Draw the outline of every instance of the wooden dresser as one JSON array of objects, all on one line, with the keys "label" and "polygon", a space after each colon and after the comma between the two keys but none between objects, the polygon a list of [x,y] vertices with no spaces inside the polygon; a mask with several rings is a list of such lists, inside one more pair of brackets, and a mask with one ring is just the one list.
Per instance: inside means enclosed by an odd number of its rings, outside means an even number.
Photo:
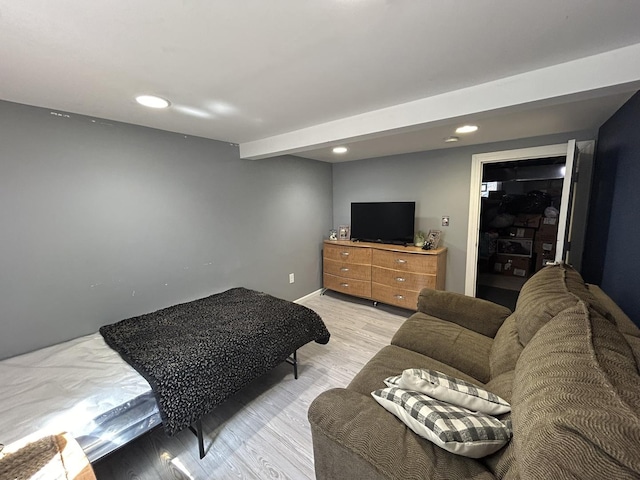
[{"label": "wooden dresser", "polygon": [[427,250],[411,246],[407,247],[375,243],[325,240],[323,258],[323,280],[324,288],[405,308],[415,310],[420,290],[425,287],[444,291],[446,264],[446,248]]}]

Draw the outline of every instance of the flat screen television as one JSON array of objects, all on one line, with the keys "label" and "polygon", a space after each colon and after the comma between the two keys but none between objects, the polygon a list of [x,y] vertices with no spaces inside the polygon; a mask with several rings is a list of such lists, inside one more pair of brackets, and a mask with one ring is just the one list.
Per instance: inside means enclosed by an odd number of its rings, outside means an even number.
[{"label": "flat screen television", "polygon": [[398,244],[412,244],[414,237],[415,215],[415,202],[353,202],[351,206],[351,240]]}]

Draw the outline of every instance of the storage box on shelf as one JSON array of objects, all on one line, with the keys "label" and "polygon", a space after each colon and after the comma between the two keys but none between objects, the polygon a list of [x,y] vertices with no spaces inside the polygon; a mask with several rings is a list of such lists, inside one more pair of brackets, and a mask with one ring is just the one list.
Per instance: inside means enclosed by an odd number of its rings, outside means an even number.
[{"label": "storage box on shelf", "polygon": [[527,277],[531,269],[531,258],[519,256],[497,255],[495,264],[494,265],[494,272],[506,275],[520,277]]},{"label": "storage box on shelf", "polygon": [[432,250],[423,250],[419,247],[390,245],[365,242],[335,241],[326,240],[324,244],[323,265],[323,276],[324,288],[413,310],[417,309],[417,301],[420,290],[425,287],[440,290],[444,290],[446,261],[446,247]]},{"label": "storage box on shelf", "polygon": [[558,217],[543,217],[540,226],[536,233],[536,240],[550,240],[555,241],[557,237],[558,231]]},{"label": "storage box on shelf", "polygon": [[528,235],[524,238],[509,237],[511,238],[501,238],[497,240],[497,254],[493,269],[494,273],[524,278],[528,277],[531,270],[531,266],[533,254],[533,237],[535,230],[523,227],[510,230],[526,231],[520,234]]},{"label": "storage box on shelf", "polygon": [[534,271],[537,272],[546,266],[555,262],[555,253],[551,254],[545,253],[537,253],[536,256],[535,266]]},{"label": "storage box on shelf", "polygon": [[525,214],[521,213],[516,216],[513,225],[515,227],[525,227],[529,228],[538,229],[542,218],[542,214]]},{"label": "storage box on shelf", "polygon": [[552,240],[535,240],[533,249],[534,253],[538,254],[551,255],[555,255],[556,247],[556,240],[555,238]]},{"label": "storage box on shelf", "polygon": [[510,227],[508,231],[509,238],[518,238],[533,239],[537,229],[532,228],[522,227]]},{"label": "storage box on shelf", "polygon": [[532,257],[533,251],[533,239],[500,238],[497,241],[497,255],[507,255],[527,257]]},{"label": "storage box on shelf", "polygon": [[525,278],[531,273],[538,271],[548,263],[554,263],[556,248],[556,242],[558,231],[558,217],[545,217],[540,214],[526,214],[520,213],[516,217],[512,226],[502,231],[502,237],[497,239],[496,251],[497,255],[493,267],[494,273]]}]

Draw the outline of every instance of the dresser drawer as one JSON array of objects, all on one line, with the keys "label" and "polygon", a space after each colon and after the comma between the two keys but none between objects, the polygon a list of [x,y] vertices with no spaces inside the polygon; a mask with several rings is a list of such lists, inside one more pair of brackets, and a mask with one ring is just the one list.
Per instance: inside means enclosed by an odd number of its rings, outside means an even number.
[{"label": "dresser drawer", "polygon": [[424,287],[436,289],[436,279],[435,275],[422,274],[410,272],[406,272],[373,266],[371,275],[372,281],[376,283],[393,287],[404,290],[409,290],[418,292]]},{"label": "dresser drawer", "polygon": [[339,262],[347,263],[366,264],[371,265],[371,249],[344,245],[340,245],[324,244],[324,258],[327,259]]},{"label": "dresser drawer", "polygon": [[329,274],[324,273],[323,278],[324,288],[360,297],[371,298],[371,284],[370,280],[363,280],[347,279]]},{"label": "dresser drawer", "polygon": [[323,269],[324,272],[332,275],[350,279],[369,280],[371,279],[371,266],[368,264],[360,264],[340,262],[327,259],[324,260]]},{"label": "dresser drawer", "polygon": [[411,291],[374,283],[372,283],[372,299],[376,301],[409,309],[415,311],[417,307],[419,292]]},{"label": "dresser drawer", "polygon": [[372,265],[385,268],[409,272],[414,272],[430,274],[437,274],[437,262],[438,260],[436,255],[416,254],[389,251],[373,250],[372,255]]}]

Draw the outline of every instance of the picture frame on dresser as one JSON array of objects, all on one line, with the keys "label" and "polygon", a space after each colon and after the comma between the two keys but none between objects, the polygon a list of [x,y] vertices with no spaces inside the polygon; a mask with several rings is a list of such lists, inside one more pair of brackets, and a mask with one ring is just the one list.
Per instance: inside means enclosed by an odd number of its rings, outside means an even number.
[{"label": "picture frame on dresser", "polygon": [[424,246],[422,248],[426,250],[430,250],[438,248],[440,242],[441,234],[441,230],[430,230],[425,240]]},{"label": "picture frame on dresser", "polygon": [[341,240],[350,240],[350,226],[348,225],[340,225],[338,231],[338,239]]}]

